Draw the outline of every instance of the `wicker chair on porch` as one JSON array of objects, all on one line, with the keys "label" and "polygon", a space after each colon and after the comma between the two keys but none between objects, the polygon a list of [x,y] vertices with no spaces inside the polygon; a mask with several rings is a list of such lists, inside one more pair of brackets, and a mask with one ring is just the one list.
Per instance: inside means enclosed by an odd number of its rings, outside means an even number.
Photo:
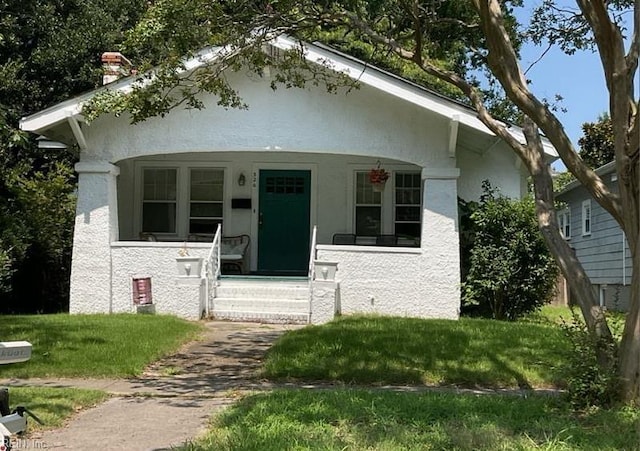
[{"label": "wicker chair on porch", "polygon": [[223,272],[229,274],[244,274],[248,273],[247,262],[247,258],[250,241],[250,237],[247,235],[238,235],[240,236],[222,237],[221,240],[220,258]]}]

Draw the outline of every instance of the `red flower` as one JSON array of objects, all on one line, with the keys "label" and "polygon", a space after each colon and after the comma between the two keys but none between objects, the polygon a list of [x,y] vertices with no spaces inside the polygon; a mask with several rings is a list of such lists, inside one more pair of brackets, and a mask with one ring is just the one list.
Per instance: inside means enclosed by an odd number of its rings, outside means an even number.
[{"label": "red flower", "polygon": [[391,174],[382,168],[373,168],[369,173],[369,179],[372,184],[384,184],[389,178]]}]

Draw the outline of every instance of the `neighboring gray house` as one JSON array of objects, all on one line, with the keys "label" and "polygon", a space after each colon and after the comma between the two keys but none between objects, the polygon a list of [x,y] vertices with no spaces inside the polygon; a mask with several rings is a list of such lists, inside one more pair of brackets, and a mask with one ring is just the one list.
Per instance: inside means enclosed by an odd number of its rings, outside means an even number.
[{"label": "neighboring gray house", "polygon": [[[601,305],[614,310],[627,310],[629,301],[632,270],[632,261],[626,237],[618,224],[611,215],[598,204],[581,184],[574,180],[555,197],[567,207],[558,211],[558,219],[561,232],[575,252],[591,280]],[[617,178],[614,161],[595,170],[607,186],[614,192],[618,190]],[[570,297],[567,292],[567,298],[570,302]]]}]

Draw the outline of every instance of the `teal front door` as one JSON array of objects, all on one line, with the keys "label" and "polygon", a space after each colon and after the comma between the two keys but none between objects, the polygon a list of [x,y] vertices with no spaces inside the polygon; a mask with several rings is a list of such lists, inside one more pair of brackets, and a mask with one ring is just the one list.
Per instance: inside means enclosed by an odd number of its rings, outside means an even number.
[{"label": "teal front door", "polygon": [[298,274],[307,274],[308,264],[310,248],[310,187],[311,175],[310,171],[300,170],[259,170],[258,253],[258,271],[263,273]]}]

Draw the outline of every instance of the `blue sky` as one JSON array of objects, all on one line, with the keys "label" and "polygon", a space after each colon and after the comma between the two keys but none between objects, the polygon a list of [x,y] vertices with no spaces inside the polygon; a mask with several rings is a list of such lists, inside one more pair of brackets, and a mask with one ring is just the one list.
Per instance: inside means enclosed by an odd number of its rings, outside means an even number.
[{"label": "blue sky", "polygon": [[[577,140],[582,136],[581,125],[585,122],[592,122],[597,120],[598,116],[608,110],[608,95],[598,55],[594,53],[582,51],[570,56],[566,55],[557,49],[552,49],[545,55],[543,59],[530,69],[526,77],[531,80],[531,89],[538,96],[553,100],[556,94],[562,95],[563,99],[559,105],[567,109],[566,113],[561,111],[557,113],[573,143],[577,145]],[[521,53],[523,68],[527,67],[540,56],[545,49],[529,45]]]},{"label": "blue sky", "polygon": [[[601,64],[597,53],[589,51],[579,51],[572,55],[567,55],[554,46],[548,53],[527,72],[527,77],[531,82],[530,88],[538,97],[553,100],[557,94],[564,98],[559,105],[566,108],[566,112],[557,111],[557,115],[564,125],[567,133],[576,147],[578,139],[582,136],[581,125],[586,122],[594,122],[603,113],[608,111],[608,96]],[[544,53],[546,46],[541,47],[530,44],[526,44],[521,51],[521,59],[524,71]],[[517,11],[517,15],[522,25],[527,25],[530,19],[533,8],[541,3],[540,1],[525,2],[525,6]],[[559,0],[558,3],[576,7],[575,1]]]}]

